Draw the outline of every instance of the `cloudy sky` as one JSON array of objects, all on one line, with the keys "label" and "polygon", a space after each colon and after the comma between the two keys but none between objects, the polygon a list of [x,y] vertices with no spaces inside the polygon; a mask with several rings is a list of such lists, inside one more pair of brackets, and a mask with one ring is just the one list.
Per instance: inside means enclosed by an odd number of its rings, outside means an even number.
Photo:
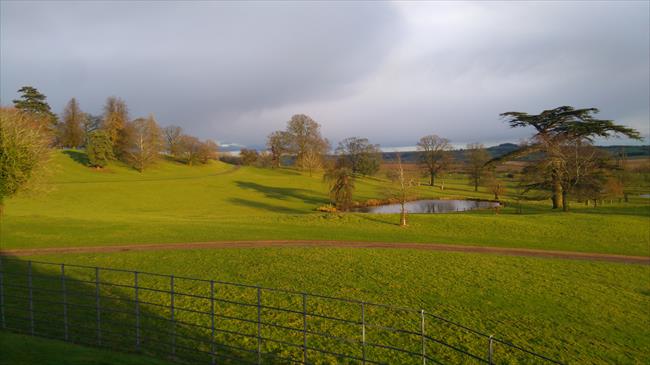
[{"label": "cloudy sky", "polygon": [[[563,105],[600,108],[600,116],[637,128],[647,137],[650,132],[650,6],[648,2],[578,2],[462,3],[458,2],[304,3],[257,3],[165,1],[144,2],[24,2],[2,1],[0,5],[0,103],[9,105],[22,85],[33,85],[46,94],[54,110],[60,112],[71,97],[76,97],[85,111],[99,115],[106,97],[116,95],[126,100],[133,118],[153,113],[162,125],[177,124],[196,136],[251,146],[263,146],[267,134],[284,126],[293,113],[306,113],[322,124],[323,134],[334,142],[349,136],[363,136],[384,146],[413,146],[420,136],[437,133],[458,145],[476,141],[492,144],[529,137],[531,130],[509,130],[498,114],[507,111],[537,112]],[[606,143],[628,143],[624,139]]]}]

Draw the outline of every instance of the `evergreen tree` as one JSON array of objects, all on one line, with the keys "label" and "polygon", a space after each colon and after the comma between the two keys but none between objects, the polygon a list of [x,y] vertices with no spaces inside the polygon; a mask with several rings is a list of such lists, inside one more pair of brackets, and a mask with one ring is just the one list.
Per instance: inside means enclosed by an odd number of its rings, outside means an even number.
[{"label": "evergreen tree", "polygon": [[53,112],[52,114],[51,108],[46,101],[46,96],[38,91],[37,89],[31,86],[24,86],[17,91],[22,94],[19,99],[13,100],[15,108],[23,112],[42,119],[51,128],[59,122],[56,116]]},{"label": "evergreen tree", "polygon": [[106,132],[107,133],[113,148],[114,156],[120,156],[122,154],[125,143],[124,139],[129,138],[123,132],[128,121],[128,110],[126,104],[122,99],[115,97],[109,97],[106,102],[104,108],[103,123],[103,127]]},{"label": "evergreen tree", "polygon": [[78,103],[74,97],[68,103],[63,114],[63,123],[62,128],[61,143],[64,147],[75,148],[81,146],[84,141],[84,126],[87,115],[81,111]]},{"label": "evergreen tree", "polygon": [[91,132],[88,136],[88,144],[86,147],[90,167],[104,168],[114,157],[113,154],[113,148],[108,133],[102,130],[98,130]]}]

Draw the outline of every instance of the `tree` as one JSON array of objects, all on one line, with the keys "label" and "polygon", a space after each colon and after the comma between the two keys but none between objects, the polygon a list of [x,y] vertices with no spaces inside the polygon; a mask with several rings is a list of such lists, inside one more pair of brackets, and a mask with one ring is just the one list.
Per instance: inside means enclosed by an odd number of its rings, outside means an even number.
[{"label": "tree", "polygon": [[86,149],[90,167],[101,168],[105,167],[109,162],[110,160],[114,159],[113,152],[113,147],[111,143],[110,138],[107,132],[103,130],[96,130],[89,133]]},{"label": "tree", "polygon": [[551,181],[552,200],[553,210],[562,206],[566,210],[568,206],[564,203],[562,187],[564,165],[566,161],[562,151],[563,146],[581,141],[589,142],[598,137],[607,138],[614,135],[623,135],[633,139],[641,139],[639,132],[631,128],[616,124],[611,120],[602,120],[594,118],[594,114],[598,113],[598,109],[594,108],[576,109],[570,106],[564,106],[549,110],[545,110],[536,116],[521,112],[508,112],[500,114],[512,128],[521,127],[535,127],[536,133],[532,138],[532,142],[523,148],[501,157],[492,161],[503,161],[508,159],[520,157],[536,153],[541,153],[546,161],[547,173]]},{"label": "tree", "polygon": [[505,194],[506,190],[505,183],[498,178],[495,171],[491,171],[483,178],[483,183],[489,192],[493,194],[495,201],[500,201],[500,197]]},{"label": "tree", "polygon": [[415,198],[415,189],[418,185],[418,181],[417,177],[404,170],[402,162],[401,155],[398,153],[396,157],[398,163],[391,169],[387,171],[387,176],[393,184],[387,189],[387,194],[390,198],[398,200],[401,206],[400,226],[407,226],[407,211],[405,206],[407,202]]},{"label": "tree", "polygon": [[26,188],[42,173],[49,158],[50,152],[49,146],[52,139],[51,131],[41,123],[40,118],[20,111],[16,109],[0,108],[0,215],[2,214],[4,199]]},{"label": "tree", "polygon": [[239,154],[241,159],[241,164],[249,166],[254,164],[257,162],[259,155],[257,151],[253,149],[248,149],[245,148],[241,149]]},{"label": "tree", "polygon": [[208,140],[202,143],[197,137],[186,135],[182,135],[179,142],[180,156],[188,165],[203,164],[207,163],[211,159],[217,159],[218,146],[214,141]]},{"label": "tree", "polygon": [[89,113],[86,113],[83,119],[82,124],[84,142],[83,142],[86,147],[89,141],[89,137],[90,133],[101,128],[102,126],[102,116],[93,115]]},{"label": "tree", "polygon": [[310,177],[313,176],[314,170],[318,169],[322,166],[323,162],[323,158],[322,154],[314,149],[308,149],[303,155],[301,164],[303,169],[308,171]]},{"label": "tree", "polygon": [[420,151],[418,163],[422,169],[426,172],[429,177],[431,186],[434,186],[436,175],[447,169],[451,161],[451,157],[448,152],[451,148],[450,142],[448,139],[442,138],[436,135],[429,135],[421,138],[417,144],[418,151]]},{"label": "tree", "polygon": [[267,146],[269,149],[271,154],[272,166],[275,167],[281,167],[281,157],[290,151],[290,141],[291,137],[289,133],[284,131],[276,131],[267,136]]},{"label": "tree", "polygon": [[172,125],[167,127],[162,130],[165,142],[165,149],[172,157],[176,158],[180,158],[181,148],[181,137],[183,134],[182,127]]},{"label": "tree", "polygon": [[381,159],[381,152],[378,145],[369,144],[368,138],[351,137],[339,142],[336,152],[343,163],[351,169],[353,173],[359,173],[363,175],[373,175],[379,170]]},{"label": "tree", "polygon": [[210,160],[218,160],[219,156],[218,155],[219,147],[217,143],[210,139],[206,139],[202,144],[200,154],[200,160],[202,163],[206,163]]},{"label": "tree", "polygon": [[125,150],[123,151],[127,162],[141,172],[148,167],[157,161],[160,155],[162,148],[162,133],[153,115],[146,118],[139,118],[135,120],[128,125],[130,139],[127,141]]},{"label": "tree", "polygon": [[352,204],[352,198],[355,187],[355,180],[353,172],[348,168],[337,163],[333,163],[327,168],[323,177],[329,184],[329,193],[331,202],[336,206],[337,210],[344,211],[348,211]]},{"label": "tree", "polygon": [[120,157],[122,154],[122,150],[125,146],[125,139],[128,139],[128,135],[122,133],[127,124],[129,119],[128,114],[128,109],[125,102],[121,99],[116,97],[109,97],[106,102],[104,108],[103,123],[103,127],[106,131],[112,144],[115,156]]},{"label": "tree", "polygon": [[465,152],[467,163],[467,171],[470,182],[474,187],[474,191],[478,191],[478,187],[481,183],[481,180],[484,174],[485,165],[490,159],[490,155],[482,144],[477,143],[467,144]]},{"label": "tree", "polygon": [[46,96],[41,93],[35,88],[31,86],[24,86],[17,91],[22,94],[19,99],[13,100],[15,108],[24,113],[27,113],[40,120],[49,128],[55,127],[58,122],[58,118],[56,116],[51,110],[51,108],[46,101]]},{"label": "tree", "polygon": [[75,148],[80,147],[84,141],[84,130],[83,126],[87,115],[82,112],[76,99],[72,98],[65,107],[62,118],[62,129],[61,142],[64,147]]},{"label": "tree", "polygon": [[287,124],[287,128],[286,132],[289,138],[289,152],[296,154],[296,163],[299,168],[303,170],[307,168],[313,169],[315,159],[320,157],[327,153],[330,147],[328,141],[320,135],[320,125],[307,115],[302,114],[298,114],[293,116]]}]

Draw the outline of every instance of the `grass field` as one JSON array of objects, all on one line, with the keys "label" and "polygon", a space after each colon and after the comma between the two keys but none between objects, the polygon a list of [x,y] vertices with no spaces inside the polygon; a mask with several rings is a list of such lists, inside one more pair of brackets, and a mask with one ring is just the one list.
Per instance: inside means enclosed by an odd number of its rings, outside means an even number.
[{"label": "grass field", "polygon": [[2,344],[2,356],[0,356],[0,365],[30,365],[34,364],[45,365],[59,365],[63,364],[70,365],[167,365],[171,363],[147,357],[124,354],[111,351],[73,345],[66,343],[0,331],[0,344]]},{"label": "grass field", "polygon": [[[533,349],[569,363],[647,363],[650,359],[650,321],[647,314],[650,303],[649,266],[560,260],[508,257],[473,254],[426,252],[407,250],[301,249],[221,249],[217,250],[140,252],[87,255],[41,256],[34,259],[147,271],[290,289],[425,309],[436,314]],[[234,297],[244,301],[245,292]],[[79,278],[93,279],[78,273]],[[196,293],[206,288],[195,288]]]},{"label": "grass field", "polygon": [[[650,200],[634,196],[629,203],[614,203],[595,208],[573,203],[572,213],[551,212],[548,201],[525,201],[521,215],[510,204],[497,215],[492,211],[461,212],[449,214],[411,215],[409,228],[399,228],[397,215],[329,214],[314,211],[327,202],[326,187],[319,175],[310,176],[290,169],[235,168],[217,161],[205,166],[190,167],[164,161],[142,174],[117,163],[102,171],[85,168],[82,152],[56,152],[51,171],[38,191],[8,199],[0,236],[3,248],[25,248],[239,240],[296,239],[439,243],[562,250],[650,256]],[[425,309],[480,330],[493,334],[570,363],[650,363],[650,270],[649,266],[459,253],[424,252],[414,250],[307,248],[257,248],[184,251],[159,251],[104,254],[71,254],[34,257],[46,261],[97,265],[262,285]],[[445,190],[423,186],[419,189],[422,197],[492,198],[486,191],[473,192],[462,175],[445,176]],[[386,182],[381,177],[357,179],[355,201],[381,197]],[[638,193],[650,191],[646,185],[637,186]]]},{"label": "grass field", "polygon": [[[78,152],[57,152],[54,157],[52,172],[40,191],[8,200],[0,238],[4,248],[20,248],[232,240],[273,239],[315,239],[402,242],[429,242],[642,255],[650,255],[650,234],[647,225],[650,214],[650,200],[634,197],[630,203],[618,203],[596,208],[588,208],[576,203],[571,213],[553,212],[548,208],[548,201],[524,203],[524,214],[518,215],[512,207],[504,208],[498,216],[491,211],[464,212],[456,214],[412,215],[410,228],[397,227],[397,215],[329,214],[316,212],[314,208],[327,203],[326,186],[319,176],[310,176],[288,169],[273,170],[248,167],[235,170],[230,165],[215,163],[206,166],[190,167],[164,161],[143,175],[125,166],[114,165],[103,171],[92,170],[82,165],[84,155]],[[421,197],[454,197],[491,198],[485,191],[473,192],[462,176],[453,175],[445,179],[445,190],[428,187],[420,187]],[[381,198],[386,183],[380,179],[366,178],[357,180],[356,200],[363,201],[372,198]]]}]

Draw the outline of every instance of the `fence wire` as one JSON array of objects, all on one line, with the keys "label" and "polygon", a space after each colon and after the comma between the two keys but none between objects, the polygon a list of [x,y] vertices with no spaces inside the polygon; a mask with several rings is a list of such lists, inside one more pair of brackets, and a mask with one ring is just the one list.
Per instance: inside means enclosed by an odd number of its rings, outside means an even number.
[{"label": "fence wire", "polygon": [[301,292],[219,281],[100,267],[20,260],[0,257],[0,327],[5,330],[126,352],[135,352],[184,364],[383,364],[458,364],[561,363],[538,353],[435,315],[428,311]]}]

